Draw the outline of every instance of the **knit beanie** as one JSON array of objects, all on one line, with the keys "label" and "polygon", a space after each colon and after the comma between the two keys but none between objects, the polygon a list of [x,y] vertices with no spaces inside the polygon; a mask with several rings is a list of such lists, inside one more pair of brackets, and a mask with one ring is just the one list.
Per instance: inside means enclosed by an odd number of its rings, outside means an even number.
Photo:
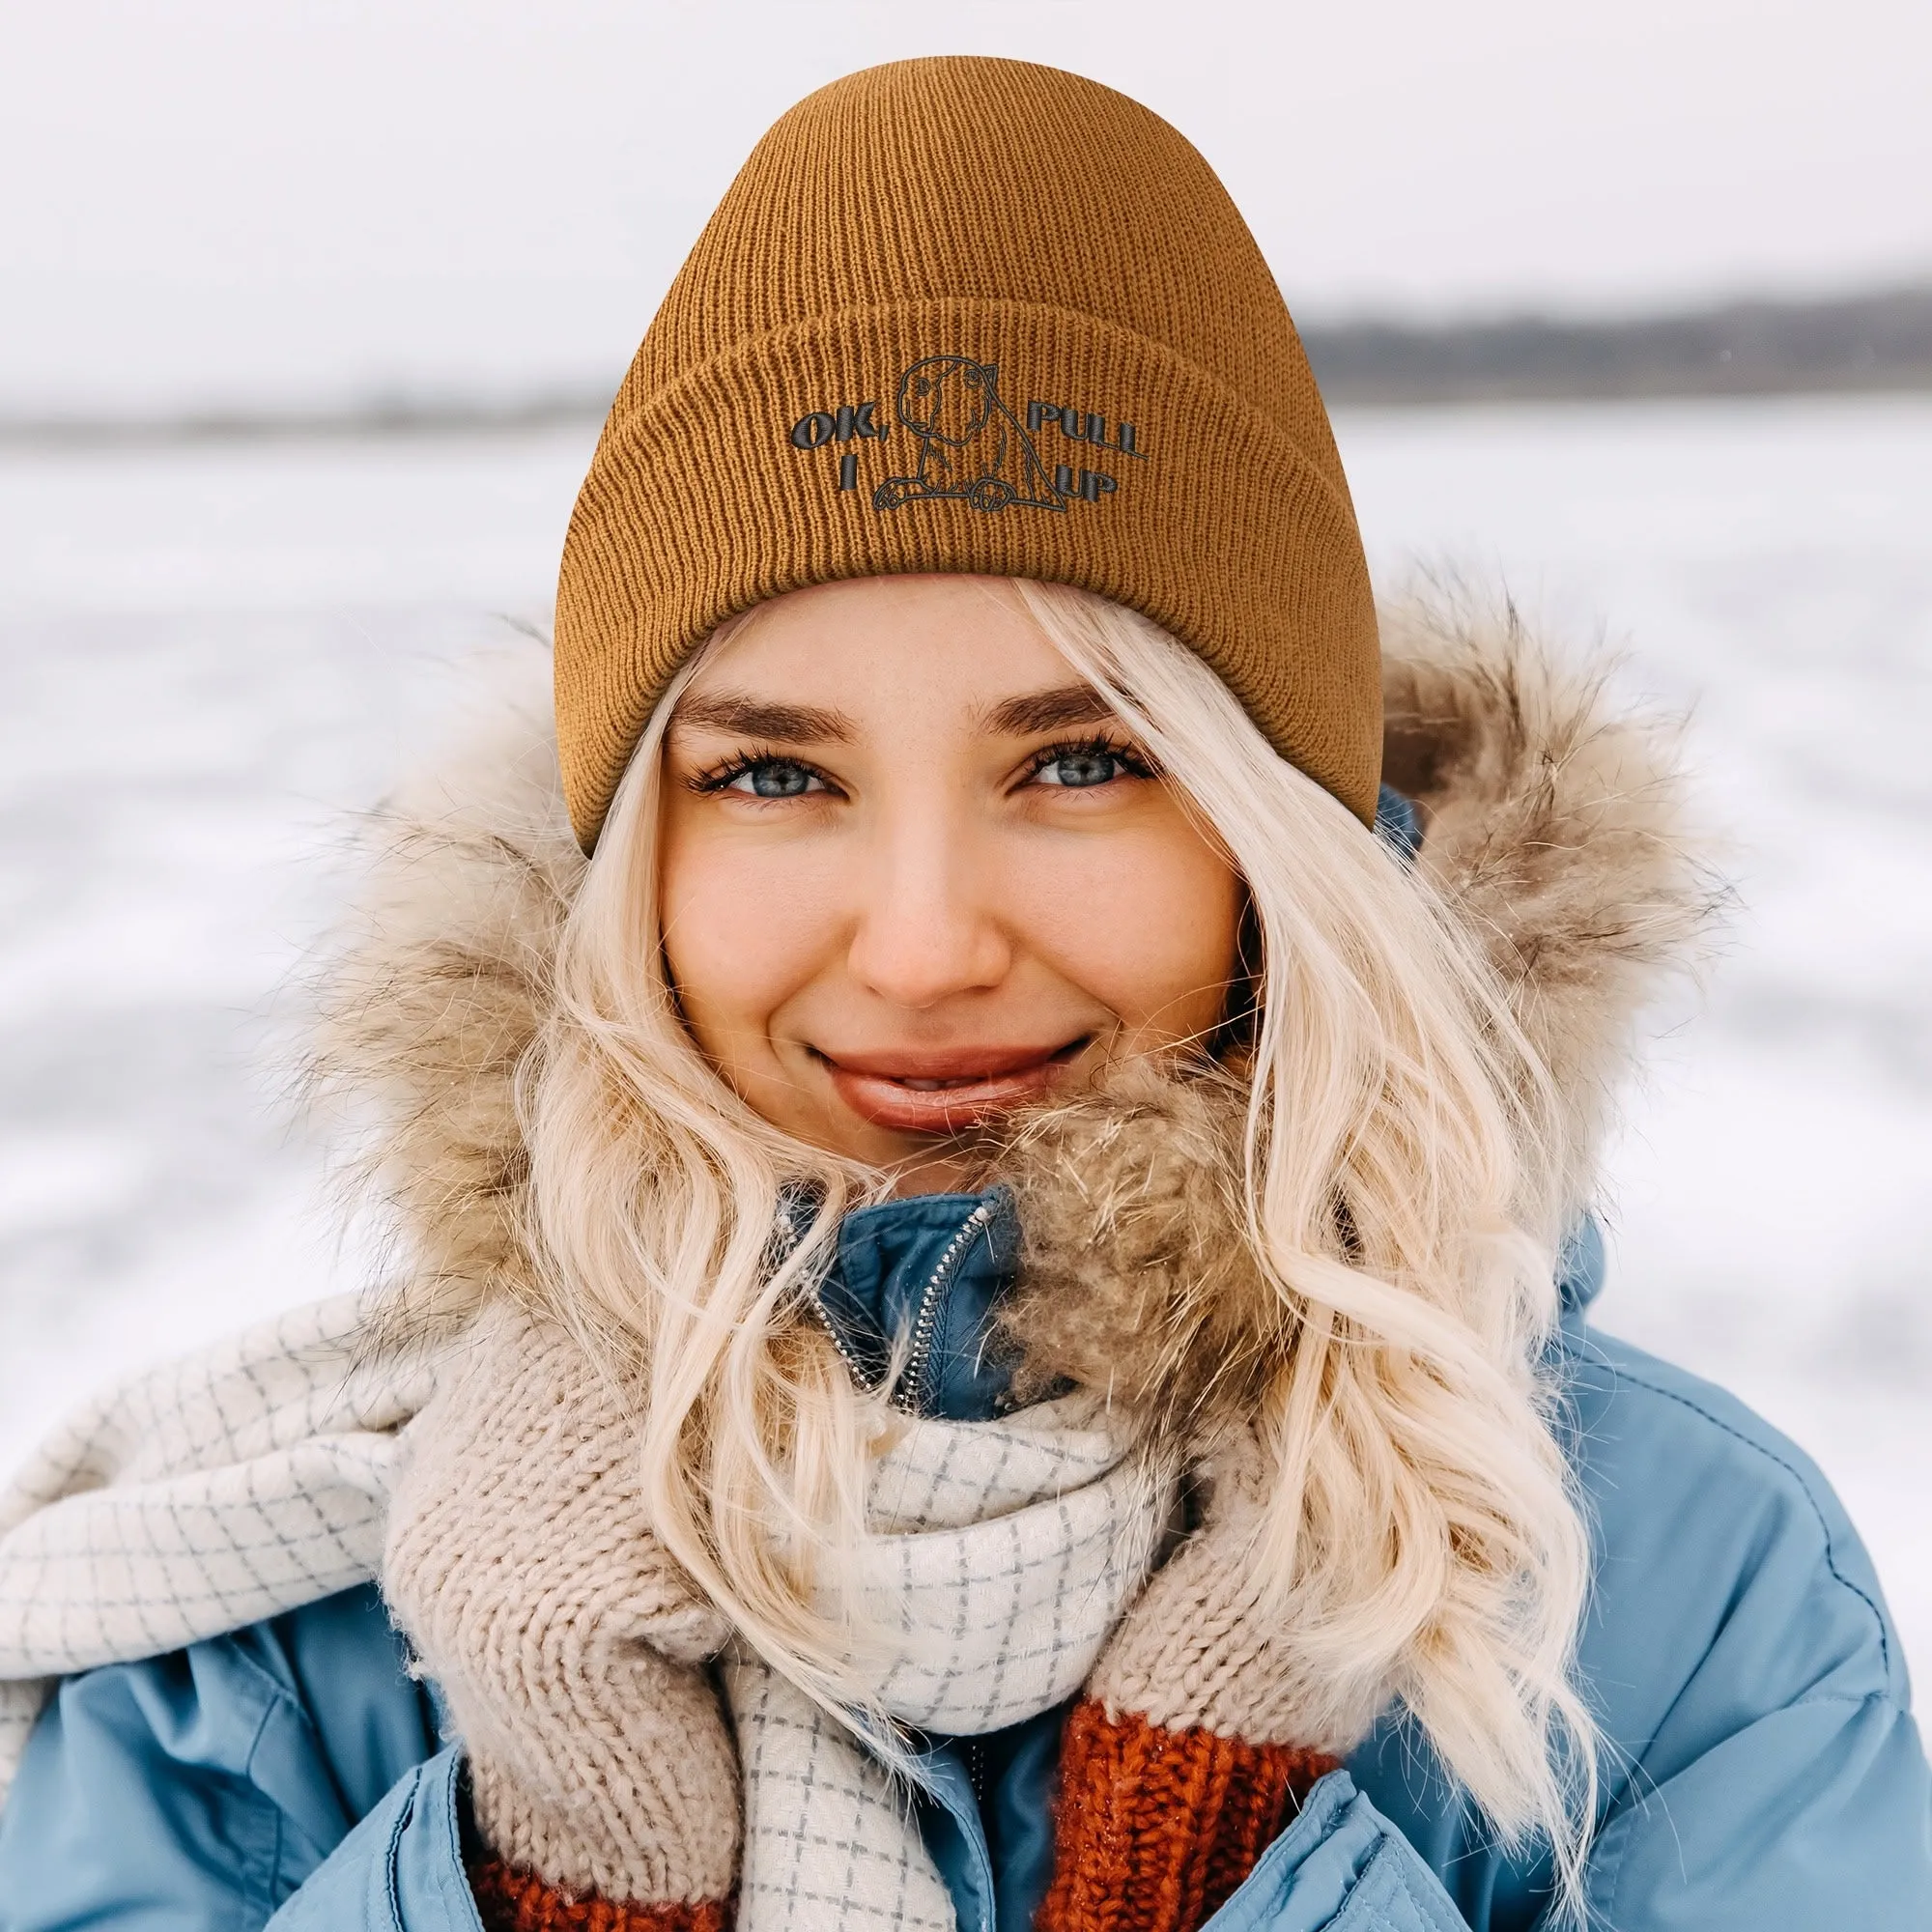
[{"label": "knit beanie", "polygon": [[655,317],[612,406],[568,527],[555,613],[555,701],[564,788],[576,834],[589,850],[658,697],[690,651],[724,620],[781,592],[829,581],[896,573],[970,573],[1066,582],[1138,610],[1198,653],[1228,685],[1276,750],[1367,823],[1375,817],[1381,745],[1378,647],[1367,565],[1329,422],[1285,303],[1250,232],[1202,155],[1135,100],[1066,71],[994,58],[943,57],[886,64],[838,80],[793,106],[761,140],[716,210]]}]

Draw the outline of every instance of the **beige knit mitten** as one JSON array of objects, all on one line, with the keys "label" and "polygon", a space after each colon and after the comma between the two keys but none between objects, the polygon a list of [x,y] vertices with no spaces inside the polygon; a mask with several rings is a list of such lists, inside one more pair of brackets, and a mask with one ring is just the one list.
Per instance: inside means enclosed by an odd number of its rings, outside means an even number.
[{"label": "beige knit mitten", "polygon": [[1168,1730],[1198,1729],[1254,1744],[1346,1754],[1366,1734],[1386,1698],[1386,1686],[1367,1676],[1347,1677],[1317,1664],[1293,1639],[1293,1611],[1264,1610],[1258,1546],[1265,1503],[1278,1471],[1272,1455],[1252,1426],[1238,1422],[1225,1426],[1195,1463],[1201,1521],[1154,1575],[1110,1639],[1088,1681],[1086,1694],[1115,1714],[1131,1713]]},{"label": "beige knit mitten", "polygon": [[440,1686],[468,1752],[476,1826],[498,1860],[574,1896],[645,1905],[724,1900],[734,1882],[740,1833],[738,1777],[732,1742],[706,1662],[725,1641],[728,1627],[644,1526],[635,1474],[636,1428],[615,1392],[564,1332],[509,1308],[487,1311],[452,1349],[432,1400],[408,1428],[391,1503],[383,1587],[427,1675]]}]

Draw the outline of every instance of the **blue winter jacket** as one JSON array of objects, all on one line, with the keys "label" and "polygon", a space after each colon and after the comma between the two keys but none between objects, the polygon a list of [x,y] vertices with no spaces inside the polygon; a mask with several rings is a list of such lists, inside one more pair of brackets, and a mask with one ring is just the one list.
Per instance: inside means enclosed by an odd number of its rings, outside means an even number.
[{"label": "blue winter jacket", "polygon": [[[1592,1518],[1597,1577],[1579,1665],[1608,1744],[1588,1889],[1597,1922],[1627,1932],[1893,1932],[1932,1926],[1932,1794],[1897,1641],[1865,1552],[1822,1476],[1800,1451],[1722,1392],[1583,1325],[1602,1260],[1592,1232],[1572,1265],[1558,1356],[1570,1390],[1569,1446]],[[411,1680],[376,1589],[368,1585],[168,1657],[93,1670],[64,1682],[39,1727],[0,1823],[0,1932],[89,1927],[167,1932],[480,1932],[466,1876],[461,1747],[441,1744],[433,1691]],[[1499,1848],[1446,1781],[1415,1728],[1392,1719],[1324,1781],[1210,1924],[1215,1932],[1519,1932],[1541,1921],[1548,1904],[1548,1860]],[[1059,1713],[996,1739],[979,1802],[953,1741],[933,1739],[922,1825],[967,1932],[1022,1932],[1046,1885]],[[971,1201],[936,1196],[850,1216],[825,1310],[861,1375],[914,1308]],[[1007,1259],[998,1215],[938,1306],[926,1406],[940,1413],[985,1414],[1005,1387],[981,1345]]]}]

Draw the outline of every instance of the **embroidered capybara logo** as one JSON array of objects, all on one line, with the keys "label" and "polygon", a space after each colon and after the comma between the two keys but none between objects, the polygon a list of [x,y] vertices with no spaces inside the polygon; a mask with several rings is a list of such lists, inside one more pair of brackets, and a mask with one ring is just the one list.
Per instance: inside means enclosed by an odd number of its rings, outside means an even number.
[{"label": "embroidered capybara logo", "polygon": [[959,498],[989,514],[1021,505],[1063,512],[1068,506],[1038,456],[1030,436],[998,394],[996,366],[955,355],[927,356],[907,369],[899,381],[895,419],[919,439],[917,462],[913,474],[888,476],[872,493],[878,510],[893,510],[915,498]]},{"label": "embroidered capybara logo", "polygon": [[[1114,454],[1143,465],[1150,459],[1133,422],[1109,416],[1073,404],[1030,400],[1023,424],[999,394],[997,365],[952,353],[927,356],[913,364],[897,381],[895,421],[883,418],[878,398],[811,410],[789,426],[788,440],[799,452],[837,451],[836,491],[866,494],[876,511],[888,513],[919,498],[959,500],[989,514],[1016,505],[1064,512],[1075,504],[1099,505],[1121,488],[1122,478],[1090,465]],[[916,440],[911,473],[892,473],[875,486],[860,468],[886,467],[885,443],[895,437],[895,455],[908,435]],[[1086,463],[1043,462],[1037,440],[1049,428],[1061,441],[1082,444]]]}]

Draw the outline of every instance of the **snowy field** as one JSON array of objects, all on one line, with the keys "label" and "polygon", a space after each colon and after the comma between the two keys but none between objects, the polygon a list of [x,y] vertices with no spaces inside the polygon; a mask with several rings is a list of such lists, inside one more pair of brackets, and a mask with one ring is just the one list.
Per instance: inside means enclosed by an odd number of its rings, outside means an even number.
[{"label": "snowy field", "polygon": [[[0,455],[0,1464],[100,1378],[357,1278],[317,1200],[318,1158],[282,1098],[288,977],[329,916],[346,814],[376,796],[514,618],[542,622],[566,517],[591,441],[589,429],[490,438]],[[1708,994],[1672,1011],[1614,1157],[1608,1205],[1614,1270],[1602,1322],[1734,1386],[1821,1461],[1865,1531],[1916,1661],[1932,1663],[1932,399],[1350,414],[1338,425],[1375,560],[1390,582],[1413,556],[1496,577],[1552,622],[1627,646],[1633,682],[1693,713],[1708,810],[1732,831],[1741,910]]]}]

